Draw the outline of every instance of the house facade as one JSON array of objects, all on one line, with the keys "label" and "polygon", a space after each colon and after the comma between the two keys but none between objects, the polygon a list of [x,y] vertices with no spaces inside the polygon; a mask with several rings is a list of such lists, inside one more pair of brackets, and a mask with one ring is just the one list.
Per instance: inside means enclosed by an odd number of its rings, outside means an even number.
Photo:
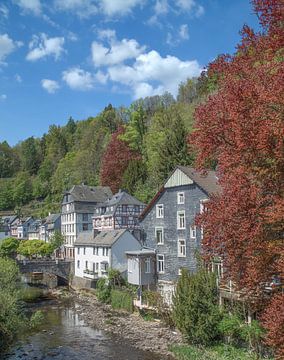
[{"label": "house facade", "polygon": [[128,229],[118,229],[116,230],[106,230],[98,233],[95,231],[81,232],[78,236],[75,242],[75,272],[74,285],[80,287],[94,287],[97,280],[102,277],[107,277],[108,269],[112,268],[118,270],[126,277],[127,269],[127,259],[125,253],[126,250],[138,250],[141,246],[140,242],[134,237]]},{"label": "house facade", "polygon": [[28,232],[30,227],[33,223],[35,220],[32,218],[34,217],[24,217],[26,218],[21,218],[19,223],[17,226],[17,237],[20,239],[27,239],[28,237]]},{"label": "house facade", "polygon": [[11,216],[4,216],[0,218],[0,240],[12,236],[12,232],[11,229],[14,223],[15,225],[18,219],[18,216],[14,215],[9,215]]},{"label": "house facade", "polygon": [[206,176],[189,167],[178,166],[141,215],[141,226],[144,232],[144,240],[146,245],[156,251],[156,261],[157,285],[164,297],[165,301],[171,302],[171,297],[177,281],[182,269],[185,268],[192,272],[196,271],[197,263],[196,254],[200,248],[202,236],[202,229],[196,227],[194,223],[196,215],[202,212],[204,208],[204,203],[209,200],[210,195],[219,192],[220,190],[215,172],[209,171]]},{"label": "house facade", "polygon": [[79,233],[92,230],[92,217],[94,213],[94,209],[97,204],[105,201],[113,195],[109,187],[94,187],[83,185],[74,185],[70,190],[65,192],[63,198],[61,206],[61,232],[65,239],[64,248],[64,256],[67,258],[74,259],[75,255],[74,247],[74,243],[76,240]]},{"label": "house facade", "polygon": [[36,220],[34,220],[34,221],[29,227],[27,232],[29,241],[30,240],[39,240],[40,238],[40,230],[42,222],[42,220],[38,219]]},{"label": "house facade", "polygon": [[140,234],[140,230],[139,217],[145,208],[145,204],[141,202],[137,199],[125,191],[119,190],[119,192],[114,195],[109,199],[103,203],[96,205],[93,218],[93,229],[97,231],[104,231],[118,229],[130,229],[139,238]]},{"label": "house facade", "polygon": [[44,223],[44,239],[41,239],[47,242],[49,242],[53,234],[57,231],[61,232],[61,214],[57,213],[59,214],[50,214],[45,218]]}]

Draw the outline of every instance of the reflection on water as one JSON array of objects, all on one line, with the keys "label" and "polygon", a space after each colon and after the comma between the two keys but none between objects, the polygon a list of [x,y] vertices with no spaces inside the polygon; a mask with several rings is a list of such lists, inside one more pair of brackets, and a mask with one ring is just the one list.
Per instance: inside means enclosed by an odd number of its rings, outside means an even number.
[{"label": "reflection on water", "polygon": [[41,310],[45,312],[45,321],[42,327],[36,333],[23,335],[22,339],[10,349],[9,353],[0,358],[8,360],[26,359],[41,360],[61,359],[88,360],[104,360],[108,359],[137,360],[158,360],[162,358],[149,353],[137,350],[129,346],[126,341],[112,337],[97,329],[87,326],[84,322],[74,311],[72,306],[68,305],[59,305],[55,302],[50,302],[48,306],[40,306]]}]

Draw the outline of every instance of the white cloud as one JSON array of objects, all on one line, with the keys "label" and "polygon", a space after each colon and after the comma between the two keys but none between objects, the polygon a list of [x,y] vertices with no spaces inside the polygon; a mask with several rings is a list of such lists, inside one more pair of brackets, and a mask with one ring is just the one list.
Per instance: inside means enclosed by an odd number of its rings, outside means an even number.
[{"label": "white cloud", "polygon": [[49,93],[52,94],[56,92],[60,87],[57,81],[52,80],[48,79],[42,79],[41,82],[42,87]]},{"label": "white cloud", "polygon": [[0,15],[4,17],[6,20],[9,16],[9,10],[7,6],[3,4],[0,4]]},{"label": "white cloud", "polygon": [[139,4],[142,5],[140,4],[144,1],[138,0],[99,0],[100,3],[100,7],[104,14],[108,15],[109,16],[120,15],[124,15],[130,12],[135,7]]},{"label": "white cloud", "polygon": [[79,16],[79,17],[84,18],[97,14],[98,10],[98,8],[94,0],[54,0],[54,4],[56,9],[58,10],[65,11],[69,11],[74,13]]},{"label": "white cloud", "polygon": [[102,71],[98,71],[95,75],[96,80],[100,83],[102,84],[106,84],[108,80],[109,76],[107,73],[103,73]]},{"label": "white cloud", "polygon": [[116,34],[115,30],[109,29],[100,29],[102,30],[98,30],[98,38],[102,40],[107,39],[107,40],[111,40],[116,38]]},{"label": "white cloud", "polygon": [[185,40],[189,39],[188,26],[187,24],[182,24],[179,29],[179,37],[184,40]]},{"label": "white cloud", "polygon": [[15,74],[15,76],[14,77],[17,82],[20,83],[22,82],[22,79],[20,75],[19,74]]},{"label": "white cloud", "polygon": [[135,58],[145,50],[145,46],[140,46],[136,40],[132,39],[123,39],[119,41],[115,39],[111,39],[110,42],[109,47],[105,47],[102,43],[99,43],[95,41],[92,44],[91,48],[93,64],[96,66],[103,66],[113,65],[121,63],[126,60]]},{"label": "white cloud", "polygon": [[90,90],[94,87],[94,84],[95,80],[92,74],[78,67],[77,67],[64,71],[62,74],[62,78],[71,89],[75,90],[79,90],[83,91]]},{"label": "white cloud", "polygon": [[204,13],[204,9],[203,6],[199,5],[195,0],[177,0],[176,4],[179,9],[183,11],[192,12],[196,17],[200,17]]},{"label": "white cloud", "polygon": [[33,13],[35,15],[40,15],[41,13],[41,4],[40,0],[14,0],[15,5],[16,4],[25,12]]},{"label": "white cloud", "polygon": [[0,96],[0,100],[3,101],[5,101],[7,99],[7,95],[5,94],[1,94]]},{"label": "white cloud", "polygon": [[179,84],[186,79],[199,75],[202,69],[196,60],[190,61],[183,61],[173,56],[162,57],[157,51],[153,50],[147,53],[139,55],[132,66],[120,65],[113,66],[108,69],[110,80],[126,85],[130,86],[134,92],[134,97],[136,98],[140,96],[150,96],[154,94],[160,94],[166,91],[168,91],[175,96],[177,93]]},{"label": "white cloud", "polygon": [[48,38],[46,34],[43,33],[38,36],[34,35],[32,40],[29,45],[30,50],[26,57],[26,59],[30,61],[34,61],[38,60],[47,56],[52,56],[57,60],[60,58],[61,54],[65,51],[63,47],[65,41],[63,37],[60,37]]},{"label": "white cloud", "polygon": [[22,46],[23,43],[21,42],[14,41],[10,38],[8,34],[2,34],[4,35],[0,35],[0,64],[3,63],[7,56],[11,53],[18,47]]}]

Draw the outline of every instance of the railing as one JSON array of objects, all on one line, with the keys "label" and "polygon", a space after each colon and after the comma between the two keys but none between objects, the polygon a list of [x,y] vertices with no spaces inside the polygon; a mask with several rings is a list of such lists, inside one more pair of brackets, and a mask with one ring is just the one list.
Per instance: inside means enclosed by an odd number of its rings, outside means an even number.
[{"label": "railing", "polygon": [[86,269],[82,272],[84,273],[84,277],[92,279],[98,279],[98,273],[97,271],[93,271],[88,269]]}]

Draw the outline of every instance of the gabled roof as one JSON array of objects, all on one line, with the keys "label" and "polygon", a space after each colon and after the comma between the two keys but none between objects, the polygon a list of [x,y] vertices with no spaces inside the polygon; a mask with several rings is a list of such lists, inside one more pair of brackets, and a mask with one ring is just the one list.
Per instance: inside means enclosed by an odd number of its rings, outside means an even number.
[{"label": "gabled roof", "polygon": [[[221,188],[218,183],[218,179],[215,171],[208,171],[204,174],[191,167],[183,166],[177,166],[166,181],[165,183],[166,185],[178,169],[184,174],[192,181],[195,183],[208,194],[209,197],[212,194],[217,194],[221,192]],[[149,212],[165,190],[165,185],[163,185],[155,195],[148,205],[144,210],[140,216],[141,221],[146,215]]]},{"label": "gabled roof", "polygon": [[60,218],[61,214],[59,213],[57,214],[52,214],[48,215],[45,219],[45,223],[47,224],[51,224],[55,222],[56,222],[57,219]]},{"label": "gabled roof", "polygon": [[83,185],[75,185],[68,191],[64,193],[72,195],[74,201],[85,202],[103,202],[107,199],[111,197],[112,195],[111,189],[109,187],[97,186],[89,186],[85,185],[81,184]]},{"label": "gabled roof", "polygon": [[127,229],[121,229],[119,230],[103,231],[99,233],[94,237],[94,232],[92,231],[81,232],[79,233],[76,241],[75,242],[75,246],[107,246],[109,247],[113,245],[124,233],[128,231]]},{"label": "gabled roof", "polygon": [[4,216],[2,217],[2,221],[6,224],[10,225],[19,217],[16,215],[13,215],[9,216]]}]

